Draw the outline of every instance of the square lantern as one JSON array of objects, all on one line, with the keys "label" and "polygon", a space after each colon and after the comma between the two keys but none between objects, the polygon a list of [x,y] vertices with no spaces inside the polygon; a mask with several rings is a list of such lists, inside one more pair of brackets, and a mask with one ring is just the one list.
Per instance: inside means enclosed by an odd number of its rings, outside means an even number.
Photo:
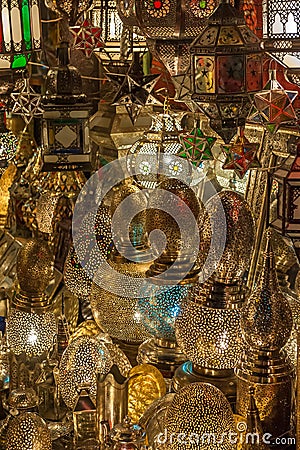
[{"label": "square lantern", "polygon": [[273,186],[272,193],[275,197],[276,211],[272,210],[273,215],[271,225],[283,235],[290,237],[295,242],[300,240],[300,145],[298,145],[296,156],[294,155],[289,156],[282,166],[273,173]]},{"label": "square lantern", "polygon": [[203,31],[195,40],[190,49],[191,55],[192,100],[197,103],[206,116],[210,119],[210,127],[215,130],[227,144],[236,133],[238,127],[244,126],[251,105],[250,95],[262,89],[262,51],[260,39],[247,27],[244,17],[240,12],[230,5],[229,0],[222,0],[221,4],[208,19],[207,25]]},{"label": "square lantern", "polygon": [[41,50],[41,28],[39,0],[2,0],[1,4],[0,21],[0,69],[18,69],[26,67],[27,60],[31,53],[35,51]]},{"label": "square lantern", "polygon": [[43,158],[43,171],[74,170],[90,171],[92,167],[91,155],[89,137],[89,127],[90,105],[74,104],[76,105],[53,105],[49,104],[44,106],[44,110],[42,122],[43,138],[43,147],[44,151]]}]

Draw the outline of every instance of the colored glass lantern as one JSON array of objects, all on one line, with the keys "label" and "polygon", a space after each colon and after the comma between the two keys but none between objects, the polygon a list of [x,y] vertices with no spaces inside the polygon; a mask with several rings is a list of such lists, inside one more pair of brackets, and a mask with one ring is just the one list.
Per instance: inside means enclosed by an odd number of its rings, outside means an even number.
[{"label": "colored glass lantern", "polygon": [[20,69],[26,67],[28,58],[32,52],[41,50],[41,29],[39,4],[38,0],[5,0],[1,3],[0,24],[0,69]]},{"label": "colored glass lantern", "polygon": [[184,72],[189,65],[190,57],[189,47],[193,40],[202,30],[204,26],[204,21],[212,12],[217,4],[216,0],[212,0],[200,2],[175,0],[147,0],[149,1],[136,2],[136,15],[140,28],[147,38],[147,43],[152,54],[163,63],[171,75],[177,75]]},{"label": "colored glass lantern", "polygon": [[[293,155],[286,159],[283,165],[273,173],[273,186],[276,197],[276,204],[275,217],[270,225],[280,232],[283,236],[288,235],[294,242],[298,240],[300,236],[300,148],[298,145],[297,154]],[[296,244],[295,249],[298,254],[299,249]]]},{"label": "colored glass lantern", "polygon": [[43,105],[44,109],[42,125],[43,135],[43,146],[44,150],[42,171],[65,170],[84,170],[89,171],[91,168],[91,159],[89,139],[89,117],[91,106],[87,101],[86,95],[82,93],[82,82],[79,70],[69,64],[69,54],[68,43],[61,43],[58,53],[59,66],[49,70],[47,75],[46,84],[46,93],[43,99]]},{"label": "colored glass lantern", "polygon": [[221,4],[208,19],[206,28],[196,39],[190,48],[191,56],[192,99],[209,118],[211,128],[219,134],[227,144],[236,133],[239,126],[244,126],[251,104],[249,95],[262,89],[262,50],[260,40],[247,26],[242,14],[230,5],[229,0],[222,0]]}]

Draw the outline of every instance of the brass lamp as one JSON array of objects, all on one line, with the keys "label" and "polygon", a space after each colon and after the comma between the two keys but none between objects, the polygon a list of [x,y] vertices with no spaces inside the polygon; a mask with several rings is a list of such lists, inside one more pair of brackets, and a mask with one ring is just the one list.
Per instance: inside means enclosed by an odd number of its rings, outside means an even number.
[{"label": "brass lamp", "polygon": [[237,407],[238,413],[244,416],[246,414],[249,401],[249,387],[254,384],[255,388],[254,396],[261,420],[264,433],[271,433],[273,440],[291,430],[291,417],[294,399],[294,382],[295,374],[294,369],[282,348],[286,343],[290,335],[292,327],[292,313],[288,301],[280,291],[276,275],[274,257],[271,244],[271,233],[267,231],[266,249],[264,254],[263,269],[256,288],[247,301],[243,309],[241,319],[241,325],[246,347],[236,368],[236,374],[238,378]]},{"label": "brass lamp", "polygon": [[236,382],[233,370],[240,357],[243,348],[242,335],[240,325],[241,309],[246,296],[246,288],[243,281],[243,277],[250,263],[254,240],[254,221],[251,210],[241,195],[233,191],[224,190],[209,199],[205,206],[205,211],[199,220],[201,240],[199,262],[201,266],[207,257],[209,247],[215,253],[218,249],[218,244],[212,244],[212,237],[217,231],[214,227],[220,220],[222,208],[225,214],[227,229],[218,232],[225,233],[225,245],[221,258],[216,261],[216,254],[210,263],[216,267],[212,277],[204,283],[197,284],[185,301],[182,306],[175,323],[175,331],[178,344],[190,361],[186,363],[177,370],[173,379],[173,387],[176,391],[185,385],[197,381],[205,381],[211,383],[220,388],[233,405],[235,403],[236,389]]},{"label": "brass lamp", "polygon": [[[166,244],[164,249],[149,268],[147,275],[151,277],[153,284],[146,287],[141,293],[138,303],[142,321],[152,338],[141,345],[139,349],[138,362],[156,365],[168,378],[172,377],[175,369],[185,358],[176,344],[174,328],[175,320],[181,310],[181,306],[197,279],[198,270],[195,266],[196,256],[198,252],[197,243],[192,244],[188,235],[183,235],[179,225],[181,221],[190,224],[189,232],[192,237],[198,234],[197,220],[200,210],[200,203],[192,189],[181,181],[174,178],[170,178],[163,181],[159,186],[160,190],[155,190],[151,193],[148,204],[147,217],[148,224],[147,229],[150,234],[156,229],[162,230],[166,238]],[[166,197],[174,215],[173,218],[166,209]],[[159,254],[158,242],[154,241],[153,245]]]},{"label": "brass lamp", "polygon": [[52,347],[56,333],[56,321],[54,313],[51,310],[51,303],[45,292],[53,274],[53,257],[48,246],[44,241],[37,239],[30,239],[21,249],[18,254],[17,261],[17,275],[20,288],[13,298],[9,315],[7,321],[7,338],[11,353],[11,378],[10,389],[16,389],[20,384],[31,385],[33,386],[40,372],[40,363],[45,357],[46,353]]},{"label": "brass lamp", "polygon": [[228,401],[221,391],[214,386],[206,383],[194,383],[183,388],[175,395],[173,400],[167,410],[165,421],[165,433],[159,437],[161,444],[166,444],[166,450],[181,450],[183,447],[189,450],[204,450],[209,448],[211,450],[232,450],[236,448],[233,437],[234,435],[235,427],[233,414]]}]

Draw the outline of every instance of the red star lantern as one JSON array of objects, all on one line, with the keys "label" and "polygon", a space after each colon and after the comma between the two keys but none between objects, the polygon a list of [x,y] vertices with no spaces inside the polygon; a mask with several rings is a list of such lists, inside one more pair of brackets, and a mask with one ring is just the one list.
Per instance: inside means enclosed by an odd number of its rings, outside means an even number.
[{"label": "red star lantern", "polygon": [[272,70],[270,73],[270,79],[262,91],[258,93],[254,94],[254,105],[255,105],[250,113],[249,120],[263,124],[270,133],[275,133],[282,123],[289,122],[296,120],[297,118],[295,111],[292,104],[298,94],[297,91],[286,91],[276,79],[276,71]]},{"label": "red star lantern", "polygon": [[81,25],[79,26],[70,27],[70,31],[74,37],[73,48],[84,51],[86,57],[90,57],[93,52],[97,49],[104,47],[104,42],[102,41],[101,34],[102,31],[101,28],[93,25],[89,19],[85,19]]},{"label": "red star lantern", "polygon": [[256,156],[260,145],[257,143],[250,143],[244,135],[242,130],[240,130],[239,134],[234,144],[230,145],[222,145],[222,150],[226,157],[225,162],[222,167],[225,170],[233,170],[237,175],[241,180],[247,171],[252,168],[257,168],[261,166]]}]

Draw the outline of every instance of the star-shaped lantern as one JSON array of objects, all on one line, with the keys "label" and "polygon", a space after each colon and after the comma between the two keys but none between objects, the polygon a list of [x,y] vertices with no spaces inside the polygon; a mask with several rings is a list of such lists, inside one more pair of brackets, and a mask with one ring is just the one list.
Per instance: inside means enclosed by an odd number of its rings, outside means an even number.
[{"label": "star-shaped lantern", "polygon": [[70,31],[74,37],[73,44],[73,48],[78,50],[82,50],[85,54],[86,57],[90,57],[93,52],[98,49],[104,47],[104,43],[101,37],[101,32],[102,32],[101,28],[93,25],[89,19],[85,19],[80,26],[76,26],[70,27]]},{"label": "star-shaped lantern", "polygon": [[266,129],[271,133],[275,133],[282,123],[294,121],[297,117],[292,104],[298,94],[297,91],[288,91],[284,89],[276,79],[276,71],[272,70],[270,73],[270,79],[262,91],[254,95],[254,106],[249,116],[249,120],[263,124]]},{"label": "star-shaped lantern", "polygon": [[216,137],[205,136],[200,127],[199,121],[197,121],[196,126],[188,133],[179,137],[182,145],[183,150],[178,155],[189,160],[194,166],[199,167],[202,162],[208,160],[213,160],[212,147],[216,141]]},{"label": "star-shaped lantern", "polygon": [[241,129],[237,138],[234,144],[230,145],[222,145],[222,150],[226,157],[225,162],[222,167],[225,170],[233,170],[237,174],[240,179],[242,179],[247,171],[252,168],[257,168],[261,167],[261,166],[256,156],[259,148],[261,144],[255,143],[250,143],[244,135],[243,131]]},{"label": "star-shaped lantern", "polygon": [[134,124],[142,108],[143,107],[151,105],[158,105],[162,106],[162,103],[151,94],[157,81],[160,76],[159,74],[145,75],[139,61],[139,53],[135,52],[133,55],[133,60],[126,74],[119,74],[107,73],[107,77],[120,88],[119,89],[112,103],[114,105],[124,105],[133,124]]},{"label": "star-shaped lantern", "polygon": [[40,94],[36,93],[29,83],[29,78],[24,78],[23,82],[23,86],[19,92],[14,92],[10,95],[14,103],[12,109],[12,113],[21,116],[26,124],[27,126],[34,117],[43,115],[43,109],[41,105],[42,98]]}]

